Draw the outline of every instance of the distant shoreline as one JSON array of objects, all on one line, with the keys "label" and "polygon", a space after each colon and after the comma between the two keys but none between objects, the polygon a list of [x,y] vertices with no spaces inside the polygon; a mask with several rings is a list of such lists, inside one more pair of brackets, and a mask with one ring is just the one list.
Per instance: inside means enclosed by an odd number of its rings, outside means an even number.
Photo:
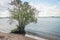
[{"label": "distant shoreline", "polygon": [[[37,17],[40,18],[60,18],[60,16],[40,16],[42,17]],[[9,17],[0,17],[0,19],[7,18],[11,18]]]},{"label": "distant shoreline", "polygon": [[0,17],[0,19],[11,18],[9,17]]},{"label": "distant shoreline", "polygon": [[37,17],[40,18],[60,18],[60,16],[55,17],[57,16],[50,16],[48,17]]}]

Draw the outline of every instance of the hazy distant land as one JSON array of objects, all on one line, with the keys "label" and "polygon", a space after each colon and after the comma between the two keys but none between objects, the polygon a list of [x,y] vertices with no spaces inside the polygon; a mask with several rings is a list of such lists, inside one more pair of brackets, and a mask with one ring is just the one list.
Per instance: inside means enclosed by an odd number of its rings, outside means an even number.
[{"label": "hazy distant land", "polygon": [[40,16],[42,17],[37,17],[40,18],[60,18],[60,16]]},{"label": "hazy distant land", "polygon": [[[60,18],[60,16],[39,16],[41,17],[37,17],[40,18]],[[11,18],[9,17],[0,17],[0,19],[5,18],[3,19],[7,18]]]}]

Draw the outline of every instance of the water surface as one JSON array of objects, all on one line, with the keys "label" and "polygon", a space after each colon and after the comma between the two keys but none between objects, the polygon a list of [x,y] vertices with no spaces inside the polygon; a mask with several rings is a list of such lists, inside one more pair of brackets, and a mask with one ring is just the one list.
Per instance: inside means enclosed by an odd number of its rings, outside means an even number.
[{"label": "water surface", "polygon": [[[30,24],[26,26],[25,30],[31,32],[35,33],[41,35],[39,34],[45,35],[43,34],[47,35],[51,35],[49,34],[54,35],[55,35],[60,37],[60,18],[38,18],[37,23],[36,24],[32,23],[30,23]],[[12,29],[16,28],[16,22],[11,23],[13,24],[8,23],[10,22],[8,18],[4,18],[6,19],[0,19],[0,30],[1,32],[5,32],[9,33]]]},{"label": "water surface", "polygon": [[[60,36],[60,18],[38,18],[38,20],[36,24],[31,23],[31,24],[27,25],[26,29],[27,31],[33,32],[38,34],[42,34],[43,31],[43,34],[48,34],[48,35],[51,34],[52,35]],[[32,30],[34,30],[32,31]],[[31,30],[31,31],[30,30]]]}]

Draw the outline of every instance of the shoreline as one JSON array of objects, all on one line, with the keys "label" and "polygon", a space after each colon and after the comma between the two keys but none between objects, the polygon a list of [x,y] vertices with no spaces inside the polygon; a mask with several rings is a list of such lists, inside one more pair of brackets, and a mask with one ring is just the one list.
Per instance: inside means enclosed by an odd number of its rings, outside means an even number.
[{"label": "shoreline", "polygon": [[0,40],[35,40],[35,39],[28,37],[23,36],[25,35],[18,34],[6,33],[4,33],[0,32]]},{"label": "shoreline", "polygon": [[0,39],[3,40],[48,40],[34,35],[28,34],[24,35],[26,36],[20,34],[16,34],[10,33],[4,33],[0,32]]},{"label": "shoreline", "polygon": [[42,35],[38,35],[30,32],[26,33],[26,35],[25,36],[20,34],[7,33],[4,33],[0,32],[0,40],[2,36],[3,39],[9,38],[7,39],[12,39],[13,37],[13,40],[15,40],[15,38],[19,40],[20,40],[21,37],[21,40],[26,40],[24,39],[29,40],[60,40],[60,38],[57,38],[59,37],[48,35],[50,36]]},{"label": "shoreline", "polygon": [[35,38],[34,37],[36,38],[34,39],[40,39],[43,40],[41,39],[46,40],[60,40],[60,38],[54,35],[44,35],[46,34],[40,35],[34,33],[28,32],[27,33],[26,35],[29,37]]},{"label": "shoreline", "polygon": [[49,40],[41,37],[39,37],[34,35],[28,34],[27,34],[24,36],[31,38],[38,40]]},{"label": "shoreline", "polygon": [[25,36],[20,34],[18,34],[8,33],[0,32],[0,39],[2,40],[3,39],[4,40],[9,39],[14,40],[18,40],[16,39],[20,40],[21,37],[21,40],[48,40],[41,37],[36,36],[32,34],[26,34]]}]

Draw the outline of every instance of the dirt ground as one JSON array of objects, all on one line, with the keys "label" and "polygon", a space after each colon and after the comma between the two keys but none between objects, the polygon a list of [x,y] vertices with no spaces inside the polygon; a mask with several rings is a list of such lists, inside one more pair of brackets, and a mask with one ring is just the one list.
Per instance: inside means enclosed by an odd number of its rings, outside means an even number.
[{"label": "dirt ground", "polygon": [[14,34],[2,33],[0,31],[0,40],[36,40],[28,37],[26,37],[25,36],[18,34]]}]

